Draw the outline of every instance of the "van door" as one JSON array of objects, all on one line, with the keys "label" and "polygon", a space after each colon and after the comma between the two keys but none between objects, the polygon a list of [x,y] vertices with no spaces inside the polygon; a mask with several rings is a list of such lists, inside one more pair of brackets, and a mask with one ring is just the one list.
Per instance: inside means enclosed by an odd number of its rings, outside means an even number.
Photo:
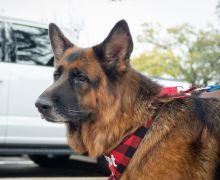
[{"label": "van door", "polygon": [[48,37],[47,29],[40,28],[18,24],[11,24],[12,28],[8,29],[8,31],[13,31],[13,39],[15,40],[16,48],[16,57],[15,61],[11,63],[10,72],[11,76],[10,83],[8,113],[8,128],[6,140],[6,144],[19,144],[28,145],[32,144],[43,145],[67,145],[65,133],[64,125],[56,124],[47,122],[41,119],[39,114],[35,106],[35,102],[38,97],[53,81],[53,58]]},{"label": "van door", "polygon": [[5,35],[4,23],[2,22],[0,22],[0,144],[4,143],[7,126],[7,112],[8,98],[9,82],[9,78],[8,63],[5,63],[6,55],[7,52],[4,47],[6,46]]},{"label": "van door", "polygon": [[7,71],[8,67],[8,63],[6,63],[0,62],[0,144],[4,143],[5,139],[6,132],[7,126],[7,116],[8,100],[9,82],[9,72]]}]

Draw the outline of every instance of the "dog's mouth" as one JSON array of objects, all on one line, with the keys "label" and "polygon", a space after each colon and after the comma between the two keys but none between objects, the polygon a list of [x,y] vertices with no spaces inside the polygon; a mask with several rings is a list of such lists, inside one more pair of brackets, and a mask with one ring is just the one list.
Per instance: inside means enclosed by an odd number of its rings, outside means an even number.
[{"label": "dog's mouth", "polygon": [[44,119],[49,122],[58,123],[68,123],[68,120],[64,120],[63,118],[58,119],[58,118],[51,115],[46,114],[48,115],[46,115],[42,113],[40,113],[41,117],[41,119]]},{"label": "dog's mouth", "polygon": [[77,131],[85,120],[85,114],[78,115],[72,116],[68,116],[68,114],[61,114],[55,111],[53,111],[51,112],[46,114],[40,113],[41,119],[44,119],[49,122],[63,124],[68,124],[71,128],[72,130]]}]

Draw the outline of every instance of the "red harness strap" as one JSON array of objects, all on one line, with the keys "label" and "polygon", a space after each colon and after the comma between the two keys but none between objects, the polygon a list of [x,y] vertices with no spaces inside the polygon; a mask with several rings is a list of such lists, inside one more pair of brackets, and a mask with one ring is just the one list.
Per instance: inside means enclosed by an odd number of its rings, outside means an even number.
[{"label": "red harness strap", "polygon": [[[109,164],[109,167],[112,174],[111,175],[108,179],[109,180],[118,180],[121,176],[122,174],[125,170],[130,161],[139,145],[146,134],[152,123],[152,120],[147,120],[144,125],[143,125],[137,129],[134,133],[126,137],[116,148],[112,150],[110,154],[106,155],[105,156]],[[167,87],[162,89],[160,95],[164,95],[168,94],[169,95],[174,96],[174,98],[185,98],[189,96],[185,94],[192,91],[191,89],[184,91],[179,94],[178,93],[177,87]]]},{"label": "red harness strap", "polygon": [[175,95],[179,92],[178,91],[177,87],[165,87],[161,89],[160,96],[165,95],[169,95],[167,94],[171,95]]},{"label": "red harness strap", "polygon": [[161,93],[160,91],[160,96],[165,95],[170,95],[174,97],[172,98],[178,99],[185,98],[189,97],[194,90],[198,88],[194,87],[193,87],[184,91],[178,91],[178,87],[177,86],[175,87],[166,87],[162,88]]}]

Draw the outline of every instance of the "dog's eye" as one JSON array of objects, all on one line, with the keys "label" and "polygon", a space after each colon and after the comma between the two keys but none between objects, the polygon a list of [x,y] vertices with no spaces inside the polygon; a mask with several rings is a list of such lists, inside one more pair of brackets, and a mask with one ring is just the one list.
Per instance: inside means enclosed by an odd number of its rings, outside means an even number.
[{"label": "dog's eye", "polygon": [[72,79],[74,82],[75,83],[83,83],[88,82],[88,78],[83,74],[77,71],[75,72],[73,72],[72,75]]},{"label": "dog's eye", "polygon": [[54,81],[57,81],[59,78],[61,74],[62,73],[56,72],[54,74]]},{"label": "dog's eye", "polygon": [[79,81],[83,82],[87,82],[87,77],[83,76],[84,75],[81,75],[74,77]]},{"label": "dog's eye", "polygon": [[63,66],[61,66],[63,65],[59,66],[57,70],[55,70],[53,77],[54,77],[54,81],[57,81],[60,77],[62,74],[63,70]]}]

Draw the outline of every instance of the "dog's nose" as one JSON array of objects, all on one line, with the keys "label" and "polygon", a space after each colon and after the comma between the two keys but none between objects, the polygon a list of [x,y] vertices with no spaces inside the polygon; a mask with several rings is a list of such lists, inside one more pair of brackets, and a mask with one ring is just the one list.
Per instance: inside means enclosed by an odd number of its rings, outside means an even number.
[{"label": "dog's nose", "polygon": [[38,109],[40,113],[45,114],[46,114],[50,111],[52,107],[52,103],[48,98],[44,97],[39,97],[35,103],[35,105]]}]

